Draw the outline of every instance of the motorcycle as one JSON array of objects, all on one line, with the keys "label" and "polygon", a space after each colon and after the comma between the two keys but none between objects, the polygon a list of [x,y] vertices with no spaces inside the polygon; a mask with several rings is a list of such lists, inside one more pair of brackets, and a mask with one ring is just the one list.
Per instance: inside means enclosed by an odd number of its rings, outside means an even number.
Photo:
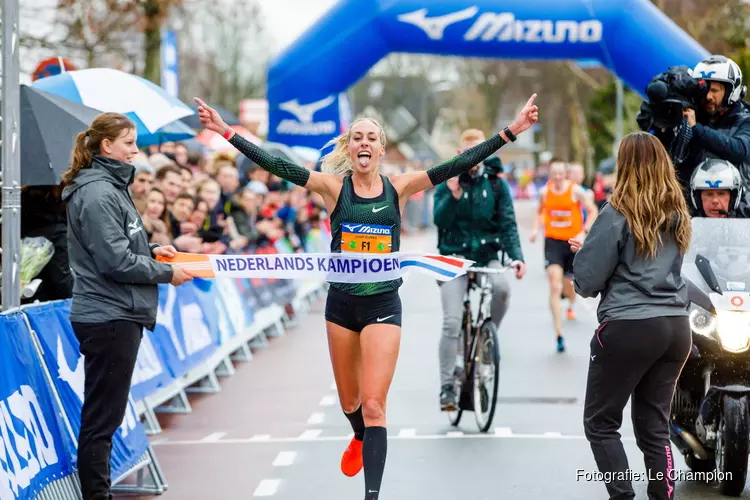
[{"label": "motorcycle", "polygon": [[689,319],[692,331],[693,345],[676,385],[672,403],[670,425],[671,440],[684,456],[687,464],[694,472],[693,477],[709,478],[718,482],[720,493],[729,496],[740,496],[745,486],[750,448],[750,284],[750,236],[748,224],[745,220],[694,218],[691,248],[684,258],[682,274],[688,284],[689,304]]}]

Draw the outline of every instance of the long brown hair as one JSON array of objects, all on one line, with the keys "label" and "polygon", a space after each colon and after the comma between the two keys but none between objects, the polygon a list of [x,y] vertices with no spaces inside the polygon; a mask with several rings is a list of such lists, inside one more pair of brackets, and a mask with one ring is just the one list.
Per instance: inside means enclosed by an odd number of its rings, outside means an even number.
[{"label": "long brown hair", "polygon": [[617,177],[610,204],[625,216],[629,227],[635,239],[637,252],[643,257],[654,258],[662,241],[662,230],[674,236],[682,254],[686,253],[690,243],[692,230],[690,217],[682,189],[677,179],[674,167],[668,154],[661,142],[654,136],[645,132],[633,132],[623,139],[619,148],[617,159]]},{"label": "long brown hair", "polygon": [[75,141],[75,145],[72,156],[71,167],[62,174],[62,185],[68,185],[75,178],[81,169],[90,167],[93,160],[93,156],[100,153],[102,141],[106,139],[113,141],[119,137],[123,130],[130,130],[136,128],[133,122],[123,114],[109,112],[101,114],[95,118],[87,130],[78,134]]}]

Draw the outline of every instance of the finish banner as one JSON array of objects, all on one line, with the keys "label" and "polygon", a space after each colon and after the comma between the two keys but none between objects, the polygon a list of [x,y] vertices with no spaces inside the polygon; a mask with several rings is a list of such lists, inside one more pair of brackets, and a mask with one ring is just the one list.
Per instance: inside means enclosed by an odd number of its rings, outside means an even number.
[{"label": "finish banner", "polygon": [[350,252],[340,253],[315,253],[248,255],[212,255],[179,253],[170,259],[158,257],[160,261],[177,265],[195,277],[209,279],[221,277],[287,279],[325,281],[340,283],[369,283],[387,281],[402,278],[407,272],[418,271],[440,281],[449,281],[464,274],[474,262],[458,258],[419,253],[405,253],[363,254]]}]

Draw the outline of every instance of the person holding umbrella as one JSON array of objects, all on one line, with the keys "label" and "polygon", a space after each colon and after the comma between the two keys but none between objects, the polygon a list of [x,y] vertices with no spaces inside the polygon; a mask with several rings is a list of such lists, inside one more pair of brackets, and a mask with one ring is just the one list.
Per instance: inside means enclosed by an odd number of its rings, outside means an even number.
[{"label": "person holding umbrella", "polygon": [[153,329],[156,321],[159,282],[178,286],[192,279],[183,269],[154,260],[156,256],[173,256],[175,249],[170,246],[149,245],[142,221],[128,193],[128,185],[132,182],[135,168],[130,164],[137,152],[135,125],[125,115],[105,112],[94,119],[89,128],[77,135],[71,166],[63,175],[63,199],[67,204],[69,257],[75,280],[74,284],[70,320],[85,359],[85,386],[78,446],[78,469],[84,500],[111,500],[110,458],[112,437],[123,421],[143,328]]}]

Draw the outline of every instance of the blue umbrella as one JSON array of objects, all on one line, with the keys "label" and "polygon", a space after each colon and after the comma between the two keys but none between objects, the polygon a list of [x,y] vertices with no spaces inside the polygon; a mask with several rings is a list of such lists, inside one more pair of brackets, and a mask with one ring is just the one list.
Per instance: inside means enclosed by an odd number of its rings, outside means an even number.
[{"label": "blue umbrella", "polygon": [[138,123],[150,133],[154,133],[166,125],[195,113],[190,107],[168,94],[164,89],[141,77],[109,68],[94,68],[68,72],[34,81],[33,86],[45,91],[98,110],[125,114]]},{"label": "blue umbrella", "polygon": [[131,113],[125,115],[129,117],[135,122],[138,136],[137,143],[139,147],[145,146],[158,145],[167,142],[171,142],[180,141],[192,138],[196,136],[195,131],[179,120],[173,122],[166,125],[152,134],[139,119]]}]

